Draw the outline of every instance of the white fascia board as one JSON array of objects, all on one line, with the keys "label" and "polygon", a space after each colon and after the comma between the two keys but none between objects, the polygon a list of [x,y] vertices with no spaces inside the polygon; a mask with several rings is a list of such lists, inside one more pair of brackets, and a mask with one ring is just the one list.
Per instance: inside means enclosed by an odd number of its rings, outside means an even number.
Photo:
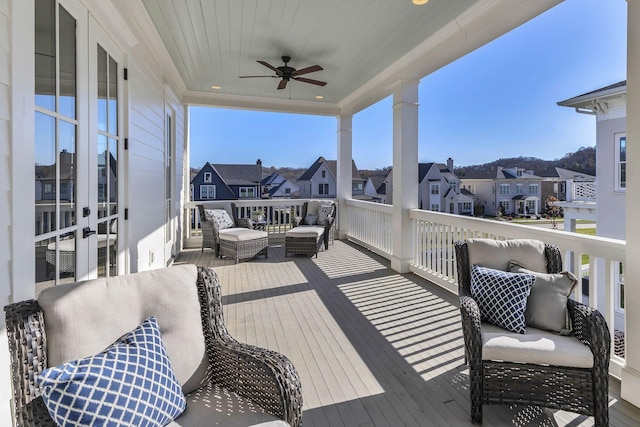
[{"label": "white fascia board", "polygon": [[576,108],[588,108],[598,102],[609,102],[618,99],[622,99],[626,98],[626,85],[624,86],[579,96],[563,101],[557,103],[557,105],[562,106]]}]

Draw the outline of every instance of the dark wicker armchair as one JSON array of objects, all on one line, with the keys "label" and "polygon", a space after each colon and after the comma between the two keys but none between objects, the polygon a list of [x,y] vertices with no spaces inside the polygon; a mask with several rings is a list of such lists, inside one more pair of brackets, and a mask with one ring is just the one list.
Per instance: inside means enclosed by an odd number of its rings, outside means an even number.
[{"label": "dark wicker armchair", "polygon": [[[467,243],[457,242],[455,246],[458,278],[458,286],[466,360],[469,366],[470,384],[471,416],[473,423],[482,423],[482,404],[513,404],[522,403],[574,412],[595,417],[595,426],[608,426],[608,371],[610,356],[610,334],[604,318],[598,311],[569,298],[567,308],[573,327],[573,335],[591,350],[593,357],[593,365],[592,369],[487,360],[483,359],[482,322],[478,305],[471,295],[470,289],[471,279],[469,255]],[[561,253],[556,246],[545,244],[544,250],[546,261],[547,273],[559,273],[562,269]]]},{"label": "dark wicker armchair", "polygon": [[[289,360],[280,353],[238,342],[229,335],[223,320],[220,286],[216,275],[211,269],[198,267],[196,284],[200,313],[205,342],[204,350],[209,363],[204,379],[203,389],[222,387],[250,401],[275,417],[285,421],[294,427],[301,426],[302,404],[301,385],[297,372]],[[16,426],[54,426],[34,378],[48,366],[47,338],[43,310],[37,301],[30,300],[5,306],[6,324],[11,360]],[[222,416],[222,420],[211,420],[211,425],[217,425],[234,414],[224,414],[225,408],[216,408],[214,403],[209,404],[212,416]],[[178,425],[187,426],[195,419],[181,416],[177,419]],[[200,425],[206,415],[197,412],[194,424]]]},{"label": "dark wicker armchair", "polygon": [[[317,255],[323,244],[326,251],[330,241],[333,241],[333,226],[336,217],[337,207],[335,202],[329,202],[330,212],[326,221],[322,224],[318,224],[310,226],[301,225],[301,223],[308,213],[317,214],[322,205],[316,200],[313,207],[314,209],[313,213],[308,201],[303,204],[300,217],[296,218],[295,227],[287,232],[285,238],[285,257],[290,253],[295,254]],[[314,231],[305,232],[305,227]]]},{"label": "dark wicker armchair", "polygon": [[[204,251],[204,248],[208,248],[213,249],[216,256],[219,256],[220,252],[220,241],[218,231],[212,221],[208,220],[205,214],[205,206],[202,204],[197,204],[202,232],[202,247],[201,251]],[[217,208],[223,208],[228,207],[228,212],[230,209],[231,216],[236,227],[251,229],[253,226],[252,220],[248,218],[238,218],[236,214],[237,210],[235,204],[229,204],[217,206]]]}]

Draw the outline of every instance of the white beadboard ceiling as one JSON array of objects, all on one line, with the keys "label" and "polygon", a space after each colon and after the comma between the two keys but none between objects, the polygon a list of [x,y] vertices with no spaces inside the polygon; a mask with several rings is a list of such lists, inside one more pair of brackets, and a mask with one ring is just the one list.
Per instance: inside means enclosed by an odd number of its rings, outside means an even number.
[{"label": "white beadboard ceiling", "polygon": [[[260,98],[267,105],[269,100],[333,105],[339,108],[350,102],[361,108],[390,93],[390,89],[375,92],[377,86],[387,86],[399,78],[417,79],[544,11],[561,0],[430,0],[426,5],[416,6],[409,0],[141,0],[192,99]],[[262,60],[276,67],[281,66],[283,54],[292,57],[289,66],[299,69],[317,64],[325,69],[303,76],[312,79],[326,81],[327,85],[323,87],[292,80],[284,90],[276,90],[280,79],[272,78],[240,79],[239,75],[275,75],[272,71],[255,61]],[[368,91],[377,93],[373,98],[365,101],[363,95]],[[213,85],[221,86],[219,90],[211,89]],[[472,40],[477,32],[478,41]]]}]

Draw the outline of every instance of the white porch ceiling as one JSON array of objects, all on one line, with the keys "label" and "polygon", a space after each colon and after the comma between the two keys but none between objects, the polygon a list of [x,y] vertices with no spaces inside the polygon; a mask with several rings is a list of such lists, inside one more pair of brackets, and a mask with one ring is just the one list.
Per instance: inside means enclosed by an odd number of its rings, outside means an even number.
[{"label": "white porch ceiling", "polygon": [[[390,94],[393,83],[399,79],[417,80],[550,8],[562,0],[430,0],[425,6],[415,6],[408,0],[143,0],[144,7],[186,89],[184,100],[188,103],[235,106],[326,114],[353,113]],[[263,60],[276,67],[282,65],[282,55],[291,56],[290,66],[298,69],[317,64],[325,69],[303,76],[328,82],[324,87],[291,80],[285,90],[275,90],[280,79],[270,78],[240,79],[239,75],[271,75],[275,73],[255,61]],[[221,86],[219,90],[211,89],[213,85]]]}]

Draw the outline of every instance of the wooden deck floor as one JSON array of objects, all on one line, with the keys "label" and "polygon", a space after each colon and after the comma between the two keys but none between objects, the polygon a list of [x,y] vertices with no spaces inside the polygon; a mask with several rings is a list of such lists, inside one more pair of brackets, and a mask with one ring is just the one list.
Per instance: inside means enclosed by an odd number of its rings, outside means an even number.
[{"label": "wooden deck floor", "polygon": [[[315,258],[300,256],[285,257],[282,246],[269,246],[269,259],[260,258],[235,265],[232,261],[216,259],[211,251],[186,250],[177,258],[176,263],[190,263],[213,267],[221,279],[226,323],[231,334],[239,340],[281,352],[290,358],[299,372],[303,387],[304,411],[303,419],[305,427],[402,426],[469,426],[468,374],[463,361],[463,350],[457,297],[412,274],[400,275],[390,269],[388,261],[347,242],[337,241]],[[593,426],[593,418],[531,406],[484,406],[484,425],[501,426]],[[611,426],[640,426],[640,410],[619,399],[619,384],[612,379],[610,412]]]}]

